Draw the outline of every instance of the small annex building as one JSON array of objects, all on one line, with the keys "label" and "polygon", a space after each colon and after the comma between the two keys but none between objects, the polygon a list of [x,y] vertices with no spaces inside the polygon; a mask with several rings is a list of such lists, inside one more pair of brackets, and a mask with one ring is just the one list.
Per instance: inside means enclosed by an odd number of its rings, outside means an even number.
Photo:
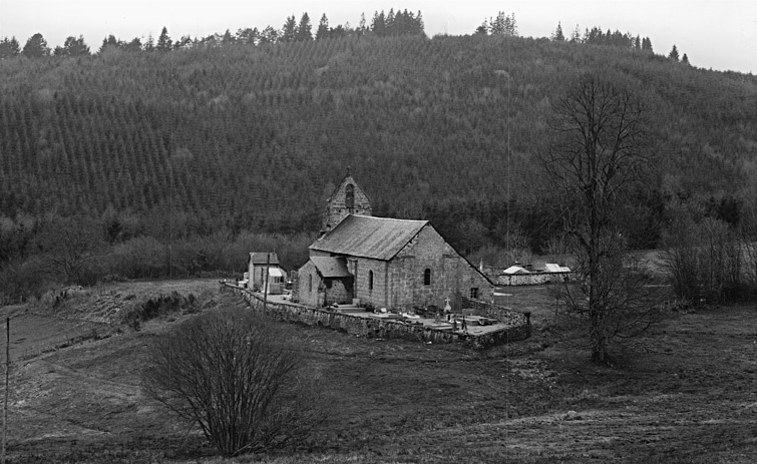
[{"label": "small annex building", "polygon": [[280,266],[278,257],[275,252],[250,252],[248,264],[248,288],[253,291],[265,291],[266,277],[266,273],[268,276],[268,285],[267,294],[279,294],[283,292],[286,278],[286,272]]},{"label": "small annex building", "polygon": [[[327,306],[334,303],[349,303],[356,299],[359,304],[376,308],[412,309],[432,306],[443,307],[447,298],[453,298],[457,293],[472,299],[491,300],[494,285],[488,278],[447,243],[428,221],[376,217],[364,214],[348,213],[309,246],[309,261],[299,269],[293,297],[298,302],[312,306]],[[341,204],[351,205],[345,198],[351,192],[360,192],[363,211],[370,211],[370,206],[363,193],[354,186],[354,180],[348,175],[329,200]],[[340,209],[327,209],[327,214]],[[328,219],[324,218],[324,225],[329,225]]]},{"label": "small annex building", "polygon": [[308,262],[298,271],[298,275],[305,280],[300,281],[299,302],[308,306],[323,307],[336,303],[340,304],[351,303],[354,295],[353,276],[347,268],[347,263],[344,257],[311,256]]}]

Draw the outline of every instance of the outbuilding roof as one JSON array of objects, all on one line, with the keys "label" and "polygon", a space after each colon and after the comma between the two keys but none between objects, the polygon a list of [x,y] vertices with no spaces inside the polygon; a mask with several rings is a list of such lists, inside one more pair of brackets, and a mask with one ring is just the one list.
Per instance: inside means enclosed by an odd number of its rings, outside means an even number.
[{"label": "outbuilding roof", "polygon": [[522,267],[517,265],[513,265],[503,271],[504,274],[529,274],[532,273],[528,270]]},{"label": "outbuilding roof", "polygon": [[333,229],[318,239],[310,246],[311,250],[387,261],[391,259],[427,225],[429,221],[386,218],[358,215],[349,215]]},{"label": "outbuilding roof", "polygon": [[267,262],[271,265],[279,265],[279,261],[276,252],[250,252],[250,261],[255,265],[265,265]]},{"label": "outbuilding roof", "polygon": [[570,268],[565,266],[562,266],[558,264],[554,263],[545,263],[544,267],[546,272],[555,273],[566,273],[571,272]]},{"label": "outbuilding roof", "polygon": [[320,274],[325,278],[337,278],[350,277],[352,274],[348,271],[345,258],[335,257],[311,257],[310,259],[313,263]]}]

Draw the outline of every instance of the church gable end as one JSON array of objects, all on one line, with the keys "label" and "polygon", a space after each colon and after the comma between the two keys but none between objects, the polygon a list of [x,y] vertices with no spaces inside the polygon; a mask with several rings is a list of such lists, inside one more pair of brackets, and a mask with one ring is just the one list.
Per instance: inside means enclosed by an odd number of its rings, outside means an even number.
[{"label": "church gable end", "polygon": [[432,305],[443,306],[445,298],[457,293],[467,297],[491,299],[493,287],[489,281],[451,246],[444,239],[432,226],[428,225],[398,253],[392,263],[394,279],[393,286],[397,294],[395,301],[401,305],[424,306]]},{"label": "church gable end", "polygon": [[356,183],[352,177],[347,175],[335,190],[327,201],[322,220],[322,232],[328,232],[338,225],[347,215],[354,214],[372,216],[372,211],[369,199]]}]

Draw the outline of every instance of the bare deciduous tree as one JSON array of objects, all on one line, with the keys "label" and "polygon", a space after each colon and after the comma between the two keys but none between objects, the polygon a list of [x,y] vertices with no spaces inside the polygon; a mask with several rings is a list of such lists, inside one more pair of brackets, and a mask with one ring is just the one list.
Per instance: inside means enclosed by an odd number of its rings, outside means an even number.
[{"label": "bare deciduous tree", "polygon": [[151,350],[143,377],[144,385],[148,395],[161,402],[180,417],[197,424],[205,436],[223,455],[230,456],[246,453],[265,451],[285,446],[308,435],[315,424],[324,418],[317,406],[317,392],[300,366],[299,357],[280,330],[254,315],[246,308],[236,306],[230,308],[214,310],[185,322],[169,333],[156,340]]},{"label": "bare deciduous tree", "polygon": [[739,297],[745,290],[743,275],[743,259],[750,260],[750,249],[748,243],[743,243],[741,237],[724,222],[708,217],[704,218],[698,222],[683,213],[672,221],[665,239],[663,258],[675,295],[691,304],[697,305],[704,302],[719,302],[730,301]]},{"label": "bare deciduous tree", "polygon": [[746,201],[742,209],[743,211],[739,231],[742,242],[743,242],[745,258],[744,269],[746,284],[750,287],[753,294],[757,294],[757,186],[752,185],[750,189],[745,193]]},{"label": "bare deciduous tree", "polygon": [[644,137],[644,118],[640,102],[630,90],[596,74],[587,74],[579,78],[553,106],[554,116],[549,123],[554,136],[551,146],[541,160],[564,201],[565,219],[578,266],[579,285],[570,286],[568,298],[588,322],[592,361],[600,363],[609,363],[608,344],[613,337],[631,335],[648,324],[650,302],[638,292],[644,290],[641,274],[629,266],[618,212],[630,187],[643,179],[644,165],[650,161],[643,149]]},{"label": "bare deciduous tree", "polygon": [[61,279],[66,283],[76,283],[87,285],[94,283],[97,279],[98,275],[97,269],[98,263],[96,259],[98,249],[103,245],[101,226],[97,221],[83,217],[72,217],[70,218],[56,218],[44,224],[40,232],[35,239],[37,248],[46,255],[49,266],[49,270],[56,278]]}]

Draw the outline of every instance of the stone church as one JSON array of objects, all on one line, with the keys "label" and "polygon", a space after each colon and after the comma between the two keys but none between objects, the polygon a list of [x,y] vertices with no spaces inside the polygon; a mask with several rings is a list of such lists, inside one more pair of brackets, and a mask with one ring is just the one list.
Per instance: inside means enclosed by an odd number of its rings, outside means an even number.
[{"label": "stone church", "polygon": [[492,297],[493,285],[480,271],[463,257],[426,221],[375,217],[371,215],[370,201],[351,176],[346,176],[328,200],[324,211],[322,234],[309,248],[310,259],[298,270],[293,299],[303,304],[319,307],[356,301],[361,305],[377,308],[400,309],[434,306],[443,307],[446,299],[458,294],[474,299],[490,301]]}]

